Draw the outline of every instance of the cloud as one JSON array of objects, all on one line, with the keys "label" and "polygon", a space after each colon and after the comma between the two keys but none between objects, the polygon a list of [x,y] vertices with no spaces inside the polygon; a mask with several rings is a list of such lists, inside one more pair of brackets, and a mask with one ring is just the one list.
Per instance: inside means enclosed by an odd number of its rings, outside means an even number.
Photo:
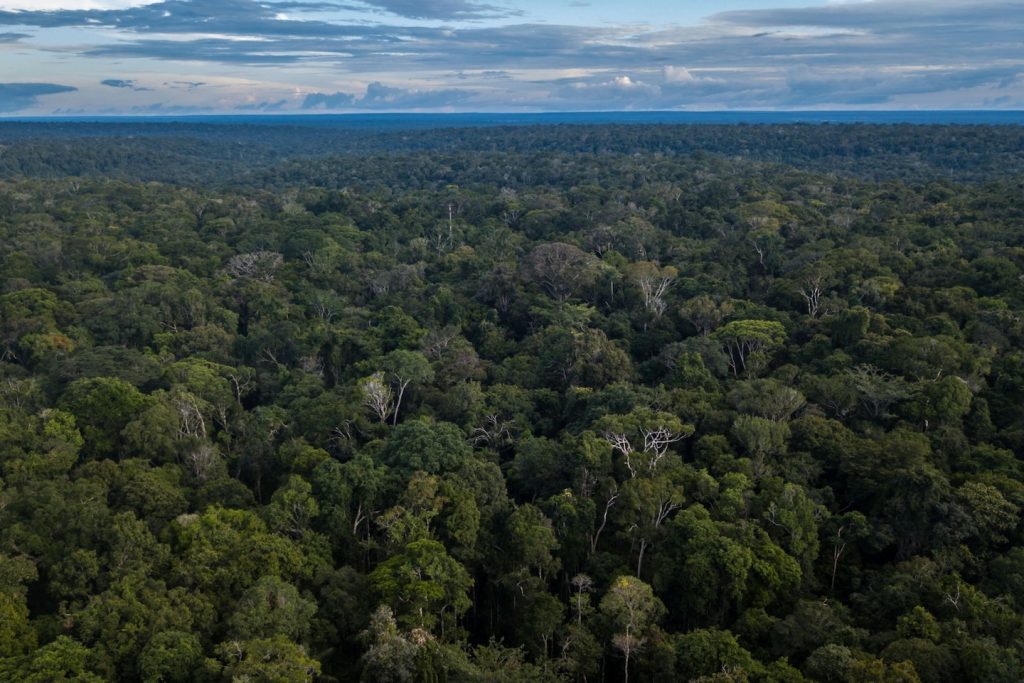
[{"label": "cloud", "polygon": [[355,96],[351,94],[342,92],[338,92],[331,94],[317,92],[307,95],[302,104],[302,109],[324,109],[329,110],[346,109],[352,107],[356,100]]},{"label": "cloud", "polygon": [[127,89],[134,91],[149,91],[152,89],[138,86],[134,80],[110,79],[105,80],[101,81],[101,85],[107,86],[112,88]]},{"label": "cloud", "polygon": [[364,0],[365,4],[402,17],[414,19],[459,20],[469,20],[521,16],[522,12],[515,9],[466,0]]},{"label": "cloud", "polygon": [[322,21],[279,20],[283,7],[299,13],[338,6],[333,3],[308,3],[292,2],[276,4],[254,0],[163,0],[154,3],[120,9],[83,9],[16,11],[0,11],[0,24],[32,26],[43,28],[73,27],[106,28],[138,33],[210,33],[212,28],[218,33],[232,35],[325,35],[333,32],[332,23]]},{"label": "cloud", "polygon": [[1008,22],[1012,25],[1020,25],[1022,4],[1019,0],[983,0],[966,4],[960,0],[876,0],[868,2],[835,3],[817,7],[763,9],[721,12],[711,17],[710,21],[757,27],[823,27],[897,31],[909,25],[932,30],[937,26],[964,26],[992,25]]},{"label": "cloud", "polygon": [[291,41],[258,41],[215,39],[183,40],[148,40],[126,41],[88,49],[83,54],[89,57],[145,58],[150,59],[252,65],[280,65],[293,64],[304,60],[303,51],[290,52],[279,49],[285,44],[295,44]]},{"label": "cloud", "polygon": [[0,112],[11,112],[32,107],[38,103],[38,98],[47,95],[74,92],[77,88],[63,85],[48,83],[0,83]]},{"label": "cloud", "polygon": [[330,94],[322,93],[312,93],[305,98],[301,108],[308,110],[313,109],[335,110],[340,109],[391,110],[422,109],[444,109],[473,98],[476,94],[475,91],[459,89],[408,89],[390,86],[377,81],[368,85],[365,94],[361,97],[342,92]]},{"label": "cloud", "polygon": [[455,78],[462,80],[471,80],[475,79],[486,80],[508,80],[514,78],[510,72],[503,70],[495,70],[467,71],[461,70],[454,74]]},{"label": "cloud", "polygon": [[999,89],[1008,87],[1019,72],[1016,67],[936,68],[903,69],[889,72],[852,66],[841,69],[818,70],[808,69],[795,69],[787,74],[786,93],[788,103],[817,104],[840,103],[854,105],[883,104],[898,96],[955,91],[983,86]]},{"label": "cloud", "polygon": [[607,80],[593,82],[585,80],[571,80],[562,87],[561,92],[578,96],[582,95],[589,98],[610,99],[634,99],[639,92],[649,95],[658,93],[658,87],[628,75],[619,75]]},{"label": "cloud", "polygon": [[668,65],[663,68],[663,75],[665,82],[674,83],[691,83],[697,80],[691,71],[687,68]]},{"label": "cloud", "polygon": [[[215,111],[214,107],[202,106],[183,105],[171,102],[160,102],[149,105],[143,105],[135,106],[128,110],[128,113],[144,115],[184,115],[202,113],[209,113]],[[117,110],[110,109],[108,113],[115,113]]]},{"label": "cloud", "polygon": [[[100,59],[143,59],[190,63],[185,73],[201,74],[221,63],[246,76],[247,88],[194,96],[217,108],[231,107],[232,96],[243,106],[253,106],[247,98],[274,105],[283,97],[301,109],[381,109],[466,107],[507,108],[764,108],[885,106],[944,99],[951,106],[1024,106],[1024,50],[1024,0],[916,0],[882,0],[718,13],[697,26],[646,26],[523,24],[501,0],[291,0],[168,0],[117,10],[97,0],[106,9],[0,12],[0,26],[49,28],[70,27],[89,32],[91,40],[62,47],[63,53]],[[340,74],[350,81],[373,82],[364,96],[315,87],[317,75],[330,82]],[[443,77],[460,87],[408,89],[387,85],[417,80],[434,83]],[[294,81],[314,92],[298,102],[288,94]]]},{"label": "cloud", "polygon": [[85,10],[99,10],[122,9],[154,3],[160,0],[0,0],[0,9],[4,10],[25,11]]},{"label": "cloud", "polygon": [[8,32],[0,32],[0,44],[9,43],[13,43],[17,42],[23,38],[30,37],[29,34]]},{"label": "cloud", "polygon": [[[39,8],[28,11],[0,11],[0,24],[36,26],[47,28],[76,26],[96,28],[101,27],[137,32],[170,33],[210,33],[213,26],[216,33],[240,35],[314,36],[336,35],[354,26],[300,16],[309,13],[322,13],[337,10],[365,13],[386,13],[405,18],[450,21],[467,21],[521,16],[522,12],[516,9],[469,0],[354,0],[350,2],[278,2],[254,0],[160,0],[148,4],[123,8],[86,8],[81,3],[71,9]],[[5,9],[0,0],[0,10]]]},{"label": "cloud", "polygon": [[284,99],[274,101],[266,101],[246,103],[235,108],[240,111],[259,112],[277,112],[282,110],[288,105],[288,100]]},{"label": "cloud", "polygon": [[193,91],[208,84],[204,82],[198,81],[172,81],[163,83],[163,85],[173,88],[184,88],[189,91]]},{"label": "cloud", "polygon": [[432,90],[406,89],[387,86],[379,82],[373,82],[368,85],[366,93],[359,101],[359,105],[364,108],[383,109],[441,108],[472,98],[473,92],[465,90],[452,89]]},{"label": "cloud", "polygon": [[550,99],[558,104],[559,108],[596,110],[641,109],[671,108],[665,105],[665,92],[660,84],[645,80],[643,76],[622,74],[609,77],[605,74],[560,79],[553,83],[548,95]]}]

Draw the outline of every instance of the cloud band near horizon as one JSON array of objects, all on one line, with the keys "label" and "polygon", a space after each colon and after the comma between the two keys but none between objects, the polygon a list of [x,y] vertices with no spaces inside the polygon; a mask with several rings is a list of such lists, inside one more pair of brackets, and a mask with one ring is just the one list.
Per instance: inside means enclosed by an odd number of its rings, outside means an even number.
[{"label": "cloud band near horizon", "polygon": [[[578,23],[545,23],[530,3],[459,0],[344,0],[340,1],[172,0],[135,4],[121,0],[113,7],[95,0],[100,9],[0,10],[0,49],[32,82],[0,84],[0,113],[137,113],[153,110],[209,111],[492,110],[902,108],[1024,108],[1024,1],[881,0],[765,8],[765,2],[728,2],[729,9],[696,23],[604,24],[586,19],[598,9],[580,7]],[[204,87],[182,87],[180,82],[203,82]]]}]

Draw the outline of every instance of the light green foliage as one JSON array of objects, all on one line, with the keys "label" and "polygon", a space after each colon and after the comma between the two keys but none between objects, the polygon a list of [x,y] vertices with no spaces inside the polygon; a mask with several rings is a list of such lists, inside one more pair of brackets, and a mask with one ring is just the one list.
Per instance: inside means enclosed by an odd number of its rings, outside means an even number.
[{"label": "light green foliage", "polygon": [[370,580],[383,599],[395,609],[401,623],[430,630],[448,610],[458,616],[472,605],[466,592],[473,586],[473,580],[462,566],[447,554],[442,544],[432,540],[424,539],[413,542],[381,564],[370,575]]},{"label": "light green foliage", "polygon": [[789,429],[785,423],[775,422],[761,417],[746,415],[739,415],[733,425],[732,434],[746,452],[755,459],[773,455],[779,455],[785,452]]},{"label": "light green foliage", "polygon": [[779,348],[785,338],[785,330],[781,323],[775,321],[757,320],[736,320],[726,324],[712,333],[712,338],[720,343],[728,355],[730,369],[735,376],[742,374],[755,374],[767,364],[773,352]]},{"label": "light green foliage", "polygon": [[73,468],[84,442],[73,415],[57,409],[44,410],[37,416],[26,415],[20,411],[0,409],[0,474],[12,483],[30,480],[43,480],[65,474]]},{"label": "light green foliage", "polygon": [[515,569],[536,573],[542,579],[558,569],[560,563],[555,555],[558,545],[551,521],[536,507],[528,503],[517,508],[510,517],[507,524],[509,558],[513,563]]},{"label": "light green foliage", "polygon": [[236,604],[235,610],[228,621],[229,632],[233,637],[241,639],[266,638],[281,634],[297,642],[304,642],[309,635],[310,621],[316,610],[316,604],[303,598],[295,587],[274,576],[263,576],[245,592]]},{"label": "light green foliage", "polygon": [[319,506],[313,494],[312,486],[300,476],[289,476],[287,483],[276,491],[266,509],[265,514],[269,528],[282,534],[298,539],[304,536],[312,521],[319,515]]},{"label": "light green foliage", "polygon": [[36,644],[36,635],[29,623],[29,610],[24,596],[10,590],[2,590],[0,594],[0,657],[12,657],[32,651]]},{"label": "light green foliage", "polygon": [[654,594],[651,586],[636,578],[628,576],[621,576],[615,579],[600,603],[600,610],[611,622],[616,630],[613,642],[615,646],[624,656],[624,677],[628,682],[630,669],[630,659],[633,654],[643,648],[646,640],[645,631],[660,619],[665,611],[665,607]]},{"label": "light green foliage", "polygon": [[321,664],[309,656],[303,648],[282,635],[278,635],[268,638],[224,642],[217,649],[223,664],[223,675],[233,682],[252,681],[256,683],[312,683],[321,671]]},{"label": "light green foliage", "polygon": [[813,574],[813,563],[818,559],[820,546],[819,541],[820,528],[829,515],[823,506],[814,502],[808,495],[805,489],[796,484],[784,483],[780,490],[775,486],[770,486],[773,490],[762,502],[766,530],[775,542],[791,556],[799,560],[805,577],[810,578]]},{"label": "light green foliage", "polygon": [[158,633],[147,644],[139,659],[139,670],[144,683],[183,683],[195,679],[197,671],[203,661],[203,649],[199,638],[192,633],[171,630]]},{"label": "light green foliage", "polygon": [[28,656],[20,658],[0,659],[0,674],[13,681],[28,683],[102,683],[105,679],[90,669],[90,650],[67,636],[59,636],[56,640],[38,649]]},{"label": "light green foliage", "polygon": [[741,646],[730,632],[714,629],[700,629],[679,636],[675,642],[677,675],[686,680],[697,679],[704,676],[710,676],[725,671],[735,677],[756,674],[760,668],[750,653]]},{"label": "light green foliage", "polygon": [[728,397],[739,412],[779,422],[787,421],[802,409],[806,402],[805,397],[797,390],[772,379],[762,379],[749,381],[738,382]]},{"label": "light green foliage", "polygon": [[304,559],[298,547],[285,537],[269,532],[261,519],[252,512],[240,510],[229,510],[214,507],[201,515],[184,515],[176,520],[171,530],[176,560],[173,575],[185,585],[206,592],[220,602],[236,597],[265,574],[275,574],[286,580],[305,572]]}]

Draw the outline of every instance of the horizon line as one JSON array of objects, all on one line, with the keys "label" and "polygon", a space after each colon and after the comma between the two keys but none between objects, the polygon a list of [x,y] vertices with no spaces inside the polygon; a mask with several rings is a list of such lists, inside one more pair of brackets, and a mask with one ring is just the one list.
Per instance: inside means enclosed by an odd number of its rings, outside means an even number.
[{"label": "horizon line", "polygon": [[877,115],[894,115],[898,114],[917,115],[942,114],[966,115],[975,114],[998,115],[1024,115],[1024,109],[939,108],[889,109],[801,109],[784,109],[658,110],[553,110],[531,111],[368,111],[311,112],[303,111],[275,112],[202,112],[162,113],[158,112],[89,114],[85,113],[17,115],[0,114],[0,122],[28,122],[72,120],[158,119],[235,118],[307,118],[311,119],[333,117],[425,117],[452,118],[472,116],[510,116],[514,117],[602,115],[609,116],[642,116],[659,115],[682,116],[704,116],[725,115],[732,116],[755,115],[852,115],[856,114]]}]

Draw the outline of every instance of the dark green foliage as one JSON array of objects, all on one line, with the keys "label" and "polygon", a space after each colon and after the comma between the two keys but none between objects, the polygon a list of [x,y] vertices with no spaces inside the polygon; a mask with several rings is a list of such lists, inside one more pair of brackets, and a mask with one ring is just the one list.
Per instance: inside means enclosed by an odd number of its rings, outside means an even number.
[{"label": "dark green foliage", "polygon": [[177,123],[127,141],[3,124],[0,193],[0,681],[395,681],[699,681],[897,683],[1022,680],[1024,620],[1024,302],[1023,188],[1001,168],[1021,170],[1019,129],[851,126],[525,128],[311,136],[300,130],[249,131]]}]

